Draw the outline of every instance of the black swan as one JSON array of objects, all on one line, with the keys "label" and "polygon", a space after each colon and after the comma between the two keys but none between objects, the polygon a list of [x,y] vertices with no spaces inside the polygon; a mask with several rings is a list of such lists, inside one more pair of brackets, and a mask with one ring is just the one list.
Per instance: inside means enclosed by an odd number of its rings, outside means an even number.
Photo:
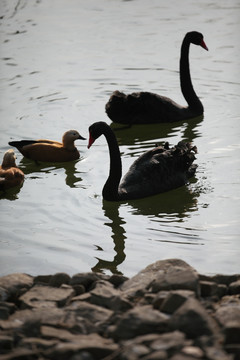
[{"label": "black swan", "polygon": [[122,166],[119,148],[116,137],[110,126],[103,122],[96,122],[89,127],[89,139],[88,148],[90,148],[94,141],[103,134],[107,140],[110,156],[110,169],[109,176],[103,188],[102,194],[104,199],[111,201],[128,200],[142,198],[171,190],[187,183],[188,179],[194,175],[198,165],[191,165],[195,159],[194,153],[197,153],[197,148],[190,145],[190,143],[179,142],[176,146],[170,148],[168,143],[163,146],[159,146],[142,154],[131,166],[120,184],[120,180],[122,175]]},{"label": "black swan", "polygon": [[204,49],[208,50],[201,33],[194,31],[186,34],[183,40],[181,48],[180,65],[180,82],[183,95],[189,106],[186,107],[179,105],[169,98],[149,92],[138,92],[127,95],[118,91],[113,92],[106,106],[106,112],[110,119],[114,122],[125,124],[163,123],[179,121],[188,119],[202,115],[204,110],[202,103],[194,91],[191,79],[189,65],[189,50],[190,44],[200,45]]},{"label": "black swan", "polygon": [[79,159],[80,154],[74,144],[75,140],[79,139],[86,140],[75,130],[68,130],[63,134],[62,139],[62,143],[52,140],[40,139],[42,140],[30,140],[12,141],[8,144],[17,148],[21,154],[28,158],[32,160],[46,162],[64,162],[71,161]]}]

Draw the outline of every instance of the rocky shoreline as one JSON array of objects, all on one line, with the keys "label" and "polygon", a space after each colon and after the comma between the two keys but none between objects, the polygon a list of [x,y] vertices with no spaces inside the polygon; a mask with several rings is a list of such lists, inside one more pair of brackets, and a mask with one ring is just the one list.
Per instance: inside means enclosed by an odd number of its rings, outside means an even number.
[{"label": "rocky shoreline", "polygon": [[166,360],[192,360],[196,359],[217,360],[240,360],[240,275],[217,275],[210,277],[198,274],[196,270],[180,259],[161,260],[151,265],[130,279],[120,275],[110,276],[98,273],[81,273],[71,277],[65,273],[32,277],[26,274],[11,274],[0,278],[0,360],[62,359],[73,360],[117,359],[122,360]]}]

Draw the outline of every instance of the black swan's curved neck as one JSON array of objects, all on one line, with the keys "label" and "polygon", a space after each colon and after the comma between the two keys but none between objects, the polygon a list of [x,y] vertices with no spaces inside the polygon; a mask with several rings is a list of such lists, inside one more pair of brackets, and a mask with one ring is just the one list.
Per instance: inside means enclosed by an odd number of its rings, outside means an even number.
[{"label": "black swan's curved neck", "polygon": [[189,53],[190,41],[187,35],[186,35],[182,43],[181,49],[180,64],[180,80],[181,88],[183,95],[189,106],[192,109],[196,112],[199,112],[199,114],[203,114],[203,106],[200,100],[196,94],[193,87],[191,79],[189,64]]},{"label": "black swan's curved neck", "polygon": [[119,198],[118,188],[122,174],[122,166],[119,148],[116,137],[114,133],[110,127],[106,126],[103,130],[103,134],[106,138],[108,145],[110,157],[110,167],[109,176],[103,188],[102,195],[103,193],[103,198],[106,200],[118,200]]}]

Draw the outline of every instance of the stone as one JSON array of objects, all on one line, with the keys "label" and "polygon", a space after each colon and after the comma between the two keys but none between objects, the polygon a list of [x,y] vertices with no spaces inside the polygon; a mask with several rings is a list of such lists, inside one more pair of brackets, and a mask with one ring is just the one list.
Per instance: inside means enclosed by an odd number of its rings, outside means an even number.
[{"label": "stone", "polygon": [[150,354],[146,356],[142,357],[142,360],[167,360],[168,358],[167,353],[165,351],[159,350],[161,351],[155,351]]},{"label": "stone", "polygon": [[80,273],[73,275],[69,283],[71,286],[78,285],[83,285],[86,290],[88,291],[92,285],[92,284],[101,279],[101,278],[98,274],[94,273]]},{"label": "stone", "polygon": [[216,311],[214,315],[218,322],[224,327],[226,327],[229,323],[238,322],[240,325],[240,299],[231,297],[224,297],[221,302],[218,306]]},{"label": "stone", "polygon": [[[6,360],[91,360],[102,359],[137,360],[231,360],[240,358],[239,340],[240,336],[240,296],[236,290],[238,285],[239,275],[228,277],[218,275],[217,278],[198,275],[195,270],[183,261],[176,259],[155,262],[131,279],[126,279],[120,275],[109,276],[96,273],[76,274],[72,278],[64,273],[60,273],[32,278],[24,274],[9,276],[9,283],[0,277],[0,297],[0,360]],[[201,282],[201,293],[198,291]]]},{"label": "stone", "polygon": [[190,338],[194,338],[198,337],[202,335],[213,335],[218,329],[217,325],[204,308],[199,301],[193,298],[189,298],[189,299],[185,301],[183,305],[173,314],[170,320],[170,327],[175,330],[179,330],[183,332]]},{"label": "stone", "polygon": [[113,274],[109,279],[109,282],[115,286],[113,287],[117,287],[116,288],[123,284],[127,279],[128,281],[128,278],[122,275],[117,274]]},{"label": "stone", "polygon": [[19,310],[9,316],[8,320],[0,320],[0,328],[4,330],[20,331],[23,333],[33,336],[34,331],[38,335],[41,322],[46,325],[51,325],[58,326],[60,323],[64,325],[65,314],[65,310],[56,308],[51,308],[51,311],[47,311],[43,308],[35,308],[33,309]]},{"label": "stone", "polygon": [[68,274],[64,273],[56,273],[56,274],[52,276],[49,282],[49,286],[55,287],[59,287],[63,284],[69,284],[71,278]]},{"label": "stone", "polygon": [[158,278],[153,280],[149,286],[153,292],[157,292],[163,290],[183,289],[188,290],[194,291],[197,296],[199,295],[199,289],[198,276],[193,268],[182,266],[173,266],[175,267],[170,267],[162,274]]},{"label": "stone", "polygon": [[195,293],[193,291],[187,290],[177,290],[173,291],[170,291],[167,296],[163,301],[161,305],[160,306],[160,311],[171,314],[175,312],[189,297],[195,297]]},{"label": "stone", "polygon": [[124,282],[122,286],[121,285],[121,290],[125,292],[128,297],[133,298],[137,296],[145,293],[147,289],[151,289],[154,293],[162,290],[183,289],[192,290],[196,293],[199,294],[198,276],[196,270],[182,260],[176,259],[170,259],[168,260],[164,260],[158,261],[150,265],[143,270],[139,272],[136,276]]},{"label": "stone", "polygon": [[125,312],[118,322],[117,321],[116,327],[112,334],[115,339],[127,339],[131,338],[151,332],[160,332],[167,331],[169,318],[168,316],[158,311],[153,309],[149,304],[144,306],[140,306]]},{"label": "stone", "polygon": [[236,280],[238,281],[232,282],[229,286],[229,293],[232,294],[240,294],[240,280]]},{"label": "stone", "polygon": [[236,344],[240,345],[240,322],[237,320],[233,320],[235,321],[230,321],[225,325],[224,330],[225,340],[225,344]]},{"label": "stone", "polygon": [[93,304],[99,305],[113,310],[116,311],[125,311],[131,308],[132,308],[132,306],[130,302],[125,298],[123,294],[116,290],[110,282],[104,281],[99,281],[96,285],[94,289],[90,291],[90,302]]},{"label": "stone", "polygon": [[37,284],[39,284],[44,285],[49,284],[50,281],[53,276],[54,275],[37,275],[39,276],[34,277],[34,282],[32,283]]},{"label": "stone", "polygon": [[82,335],[78,336],[77,342],[67,342],[58,344],[52,348],[45,352],[45,355],[51,359],[56,359],[60,360],[69,359],[75,354],[81,354],[81,352],[85,352],[89,353],[96,359],[102,359],[105,357],[110,355],[119,349],[118,345],[114,343],[111,339],[106,339],[97,334],[91,334],[87,335]]},{"label": "stone", "polygon": [[159,336],[156,340],[152,342],[150,346],[152,350],[156,351],[163,350],[167,352],[169,357],[174,351],[177,351],[181,349],[183,345],[185,340],[185,336],[182,332],[178,331],[174,331],[172,332],[166,333]]},{"label": "stone", "polygon": [[12,336],[3,334],[0,334],[0,354],[4,352],[8,351],[13,348],[14,340]]},{"label": "stone", "polygon": [[197,359],[202,359],[204,357],[204,353],[203,350],[196,346],[192,346],[188,345],[189,346],[185,346],[181,351],[183,354],[187,354],[186,355],[195,357]]},{"label": "stone", "polygon": [[216,283],[215,282],[207,281],[200,281],[200,288],[201,296],[204,297],[209,297],[214,296],[216,295],[218,291],[218,287]]},{"label": "stone", "polygon": [[4,297],[3,301],[8,300],[10,300],[18,296],[22,289],[29,289],[33,284],[33,277],[26,274],[19,273],[15,273],[13,274],[7,275],[0,278],[0,288],[4,289],[7,292],[2,296]]},{"label": "stone", "polygon": [[67,304],[70,300],[75,294],[74,290],[71,288],[56,288],[47,286],[36,285],[19,298],[22,304],[21,308],[29,308],[46,307],[44,308],[53,307],[62,307]]},{"label": "stone", "polygon": [[92,304],[82,301],[76,301],[64,308],[68,311],[73,312],[75,317],[81,318],[85,319],[87,331],[90,332],[94,332],[102,330],[107,326],[108,326],[111,316],[114,314],[112,310],[104,308],[100,306]]}]

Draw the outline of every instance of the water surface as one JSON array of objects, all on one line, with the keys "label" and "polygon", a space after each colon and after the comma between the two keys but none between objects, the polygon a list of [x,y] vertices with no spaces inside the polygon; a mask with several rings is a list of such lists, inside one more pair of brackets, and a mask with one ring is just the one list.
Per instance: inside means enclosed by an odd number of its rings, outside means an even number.
[{"label": "water surface", "polygon": [[105,114],[104,107],[112,91],[118,89],[128,93],[142,90],[155,92],[170,97],[180,104],[186,104],[180,90],[178,69],[180,45],[186,32],[194,30],[203,32],[209,52],[193,45],[190,50],[190,62],[193,85],[204,105],[205,117],[182,123],[138,126],[116,132],[122,156],[124,174],[138,155],[154,146],[167,140],[171,145],[183,140],[193,141],[198,148],[197,162],[199,166],[195,178],[186,186],[167,193],[140,200],[119,203],[103,202],[101,192],[109,170],[108,149],[104,138],[99,138],[91,149],[87,151],[87,141],[76,142],[81,155],[80,161],[64,164],[36,164],[24,158],[17,152],[17,163],[26,175],[23,188],[0,195],[0,275],[16,272],[26,272],[34,275],[64,271],[71,274],[93,270],[108,273],[122,273],[129,277],[156,260],[175,257],[181,258],[203,273],[212,274],[220,272],[229,274],[239,272],[240,166],[239,150],[240,128],[239,34],[240,0],[231,0],[227,2],[205,0],[198,3],[187,0],[180,7],[178,1],[164,2],[141,0],[126,1],[116,0],[66,0],[50,1],[2,0],[0,6],[1,15],[0,42],[0,108],[1,112],[0,159],[8,148],[8,140],[48,138],[59,140],[66,130],[74,128],[87,138],[89,125],[96,121],[111,122]]}]

